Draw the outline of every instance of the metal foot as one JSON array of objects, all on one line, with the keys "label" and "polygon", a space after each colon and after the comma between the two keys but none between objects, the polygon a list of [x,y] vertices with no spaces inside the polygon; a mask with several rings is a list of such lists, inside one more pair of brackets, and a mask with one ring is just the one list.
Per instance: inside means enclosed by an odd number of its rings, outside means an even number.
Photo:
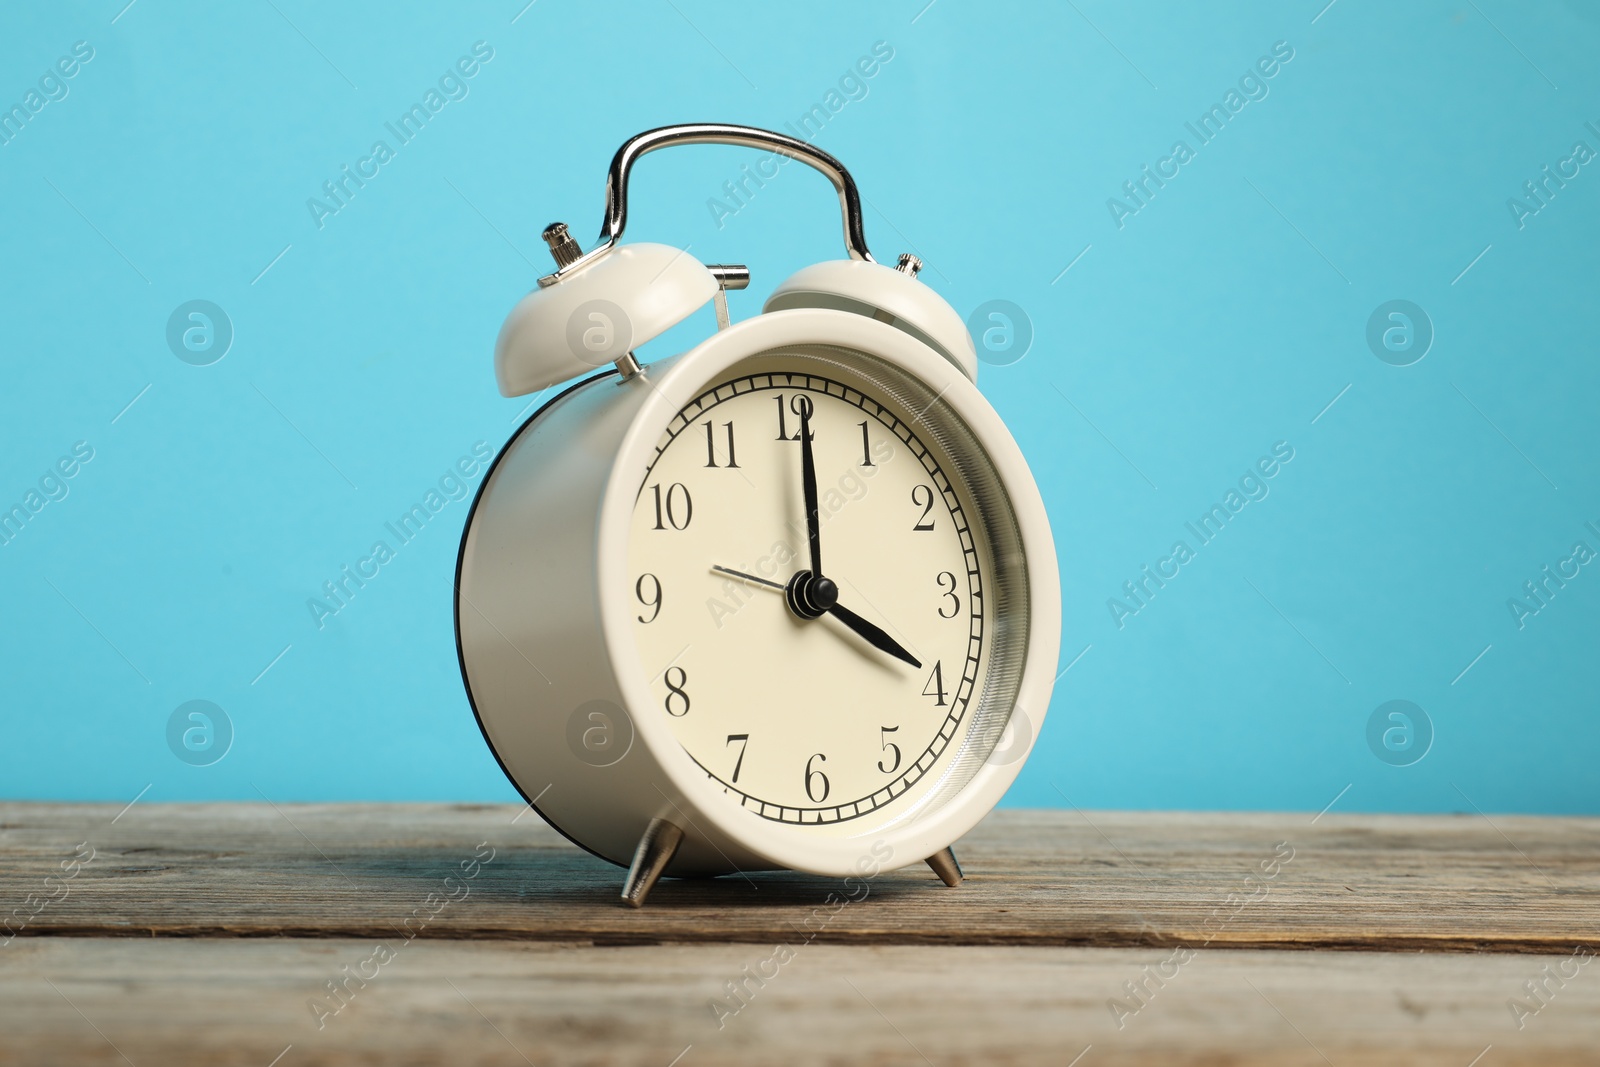
[{"label": "metal foot", "polygon": [[956,887],[962,882],[964,877],[959,864],[951,848],[946,848],[927,858],[926,862],[947,886]]},{"label": "metal foot", "polygon": [[684,836],[679,828],[661,818],[654,818],[647,827],[638,844],[621,893],[621,901],[636,909],[641,906],[677,850]]}]

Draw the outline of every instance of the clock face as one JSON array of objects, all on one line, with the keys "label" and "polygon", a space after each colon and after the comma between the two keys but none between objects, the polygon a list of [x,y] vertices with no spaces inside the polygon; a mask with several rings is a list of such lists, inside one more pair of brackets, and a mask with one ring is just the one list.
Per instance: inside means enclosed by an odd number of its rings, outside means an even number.
[{"label": "clock face", "polygon": [[[847,362],[795,354],[754,358],[728,372],[670,421],[635,500],[629,540],[629,617],[655,706],[634,713],[662,715],[693,762],[737,804],[761,819],[850,835],[893,822],[947,795],[980,766],[1005,722],[995,715],[1021,666],[996,661],[996,633],[1008,655],[1020,655],[1014,603],[1025,576],[1019,551],[1002,552],[1013,572],[996,575],[994,539],[1011,519],[1003,498],[983,476],[988,460],[938,399]],[[807,444],[815,492],[820,569],[814,561],[807,507]]]}]

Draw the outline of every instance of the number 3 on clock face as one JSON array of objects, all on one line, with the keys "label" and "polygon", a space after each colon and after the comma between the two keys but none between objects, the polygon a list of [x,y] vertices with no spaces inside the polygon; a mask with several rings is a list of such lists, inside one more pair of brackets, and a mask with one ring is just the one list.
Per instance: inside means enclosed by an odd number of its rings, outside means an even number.
[{"label": "number 3 on clock face", "polygon": [[[779,358],[726,377],[681,410],[662,437],[638,493],[629,538],[632,629],[658,709],[689,756],[732,800],[763,819],[851,835],[900,818],[934,795],[969,738],[991,655],[986,593],[995,562],[973,489],[925,410],[915,410],[889,387],[836,366],[828,371]],[[816,499],[817,567],[808,521],[808,499]],[[820,574],[831,588],[795,589]],[[814,489],[807,491],[807,445]]]}]

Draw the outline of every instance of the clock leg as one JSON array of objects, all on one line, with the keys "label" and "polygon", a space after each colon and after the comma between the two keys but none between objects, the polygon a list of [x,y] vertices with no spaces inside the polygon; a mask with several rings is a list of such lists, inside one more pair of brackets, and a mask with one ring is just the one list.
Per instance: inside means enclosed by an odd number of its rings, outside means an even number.
[{"label": "clock leg", "polygon": [[958,862],[951,848],[946,848],[927,858],[926,862],[948,887],[957,887],[963,880],[963,875]]},{"label": "clock leg", "polygon": [[677,827],[661,818],[653,818],[647,827],[638,844],[621,893],[621,901],[636,909],[641,906],[677,850],[683,838],[683,832]]}]

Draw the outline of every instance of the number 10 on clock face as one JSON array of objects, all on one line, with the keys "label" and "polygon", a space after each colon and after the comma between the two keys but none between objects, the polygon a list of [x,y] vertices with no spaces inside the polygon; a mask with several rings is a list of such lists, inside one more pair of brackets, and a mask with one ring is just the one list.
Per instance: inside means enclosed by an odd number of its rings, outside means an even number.
[{"label": "number 10 on clock face", "polygon": [[902,818],[934,796],[964,753],[987,677],[992,625],[985,609],[995,558],[987,531],[993,524],[968,477],[982,455],[953,460],[936,401],[919,410],[890,385],[835,369],[788,368],[780,357],[733,372],[682,409],[664,432],[638,492],[628,541],[632,629],[655,706],[635,713],[660,715],[693,761],[734,802],[763,819],[852,836]]}]

